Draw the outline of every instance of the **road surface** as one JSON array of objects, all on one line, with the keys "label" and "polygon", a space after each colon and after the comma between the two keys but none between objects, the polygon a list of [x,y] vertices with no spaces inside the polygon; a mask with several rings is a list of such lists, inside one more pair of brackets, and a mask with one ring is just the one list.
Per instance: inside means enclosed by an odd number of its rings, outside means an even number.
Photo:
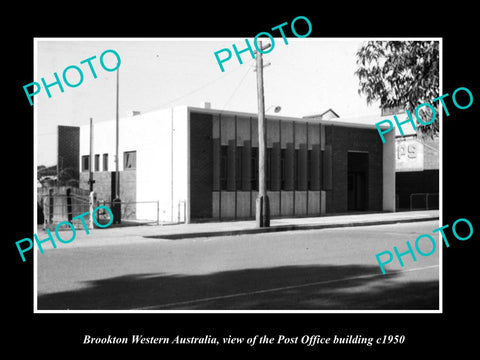
[{"label": "road surface", "polygon": [[[437,221],[398,224],[273,233],[176,240],[146,239],[138,235],[138,242],[93,246],[70,247],[66,244],[37,255],[38,310],[274,310],[439,310],[439,258],[438,235],[433,236],[437,241],[437,249],[433,255],[424,257],[417,254],[417,262],[409,255],[402,256],[405,266],[401,267],[397,259],[386,265],[386,275],[382,275],[374,254],[388,250],[393,252],[393,245],[401,252],[407,250],[406,240],[413,244],[420,234],[429,234],[439,226]],[[428,243],[422,244],[424,253],[428,252]]]}]

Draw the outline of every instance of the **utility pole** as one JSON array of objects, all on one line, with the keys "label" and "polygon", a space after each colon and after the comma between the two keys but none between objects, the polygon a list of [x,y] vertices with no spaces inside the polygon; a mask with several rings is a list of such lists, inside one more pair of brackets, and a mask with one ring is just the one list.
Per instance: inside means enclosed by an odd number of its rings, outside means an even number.
[{"label": "utility pole", "polygon": [[119,69],[117,69],[116,80],[116,153],[115,157],[116,161],[116,174],[115,178],[116,180],[115,187],[115,198],[118,199],[119,197]]},{"label": "utility pole", "polygon": [[[263,81],[263,60],[261,51],[256,51],[257,92],[258,112],[258,130],[259,162],[259,190],[256,202],[256,227],[270,227],[270,214],[269,199],[266,190],[266,168],[265,164],[266,144],[266,134],[265,129],[266,125],[265,120],[264,94]],[[258,49],[263,50],[268,49],[271,45],[270,43],[263,48],[260,40]]]},{"label": "utility pole", "polygon": [[93,185],[95,181],[93,179],[93,171],[94,161],[93,156],[94,158],[93,142],[94,138],[93,129],[93,120],[94,119],[90,118],[90,145],[89,166],[89,188],[91,193],[93,190]]},{"label": "utility pole", "polygon": [[115,182],[115,199],[113,199],[113,205],[114,223],[121,224],[121,200],[119,194],[120,181],[119,166],[119,69],[117,69],[116,80],[116,150],[115,161],[116,165]]}]

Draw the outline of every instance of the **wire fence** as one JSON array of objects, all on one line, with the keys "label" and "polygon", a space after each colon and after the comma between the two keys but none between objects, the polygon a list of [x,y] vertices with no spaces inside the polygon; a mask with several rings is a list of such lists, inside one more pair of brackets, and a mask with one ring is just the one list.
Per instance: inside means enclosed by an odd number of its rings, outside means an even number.
[{"label": "wire fence", "polygon": [[120,202],[106,201],[102,200],[98,201],[98,205],[103,205],[109,207],[114,214],[113,208],[119,203],[121,211],[120,217],[123,223],[125,221],[137,223],[151,223],[160,224],[159,212],[159,208],[160,204],[159,201],[130,201]]},{"label": "wire fence", "polygon": [[67,221],[80,228],[83,226],[82,219],[74,219],[80,215],[92,212],[90,204],[91,200],[93,208],[100,206],[105,206],[109,208],[111,212],[103,208],[98,209],[95,213],[95,217],[100,223],[105,224],[110,222],[111,213],[113,216],[113,224],[135,225],[136,224],[164,224],[187,223],[187,202],[184,200],[180,200],[171,207],[171,214],[164,206],[160,213],[160,200],[144,201],[123,201],[119,202],[93,199],[88,190],[65,186],[56,186],[54,187],[43,187],[37,189],[37,223],[45,228],[51,229],[60,223]]},{"label": "wire fence", "polygon": [[73,195],[56,194],[54,195],[42,195],[38,197],[39,210],[41,210],[41,214],[37,214],[43,224],[52,224],[55,222],[68,221],[72,222],[74,218],[89,211],[89,200],[79,196]]},{"label": "wire fence", "polygon": [[[90,204],[90,197],[86,192],[81,189],[77,189],[65,187],[53,187],[38,189],[37,196],[37,224],[43,224],[44,229],[48,228],[52,229],[60,223],[68,221],[77,228],[83,227],[83,221],[88,222],[89,217],[85,215],[85,219],[81,219],[81,215],[92,211]],[[111,212],[103,208],[98,209],[95,213],[95,217],[99,223],[104,224],[111,222],[110,214],[114,214],[114,223],[121,223],[125,225],[146,224],[160,224],[159,211],[159,201],[125,201],[117,203],[110,201],[94,201],[93,208],[103,205],[111,209]]]}]

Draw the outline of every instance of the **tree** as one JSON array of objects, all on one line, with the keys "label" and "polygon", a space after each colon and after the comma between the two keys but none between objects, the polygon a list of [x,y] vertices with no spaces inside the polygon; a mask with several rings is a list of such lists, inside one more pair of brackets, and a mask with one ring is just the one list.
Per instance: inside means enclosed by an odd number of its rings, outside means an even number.
[{"label": "tree", "polygon": [[[401,106],[412,113],[412,117],[415,117],[415,108],[422,103],[430,103],[434,108],[437,115],[436,120],[427,126],[417,122],[417,128],[421,133],[432,137],[438,133],[439,127],[438,117],[439,111],[439,101],[433,102],[439,95],[439,41],[368,41],[363,44],[357,53],[357,62],[358,68],[355,72],[359,79],[359,95],[366,95],[367,105],[379,100],[381,107],[390,107]],[[428,122],[432,119],[433,115],[430,109],[424,105],[419,112],[422,121]]]},{"label": "tree", "polygon": [[58,183],[60,186],[64,186],[70,184],[72,184],[72,180],[76,180],[78,177],[78,170],[75,169],[70,167],[66,167],[68,168],[61,169],[58,175]]},{"label": "tree", "polygon": [[40,181],[41,181],[41,180],[43,176],[42,172],[46,169],[46,166],[42,165],[38,165],[40,166],[37,166],[37,180]]}]

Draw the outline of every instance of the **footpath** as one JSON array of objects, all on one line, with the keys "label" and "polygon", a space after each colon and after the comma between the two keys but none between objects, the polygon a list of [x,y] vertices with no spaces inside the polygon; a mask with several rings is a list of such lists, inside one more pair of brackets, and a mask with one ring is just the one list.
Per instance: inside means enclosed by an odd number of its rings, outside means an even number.
[{"label": "footpath", "polygon": [[263,233],[284,231],[307,230],[342,227],[365,226],[409,222],[435,220],[439,218],[438,210],[432,210],[428,211],[420,211],[388,213],[353,214],[332,216],[272,219],[269,228],[257,228],[254,220],[245,221],[221,222],[216,222],[200,224],[183,224],[170,231],[167,229],[160,234],[147,237],[168,239],[172,240],[196,237],[208,237]]},{"label": "footpath", "polygon": [[[390,212],[352,214],[316,217],[286,218],[272,219],[269,228],[257,228],[255,220],[210,222],[186,224],[140,225],[134,226],[112,225],[104,229],[93,229],[89,236],[83,230],[77,230],[77,237],[74,241],[61,247],[103,246],[107,245],[134,244],[163,240],[178,240],[203,237],[228,236],[286,231],[323,229],[330,228],[380,225],[389,224],[435,220],[439,220],[439,210],[427,210],[422,211]],[[43,230],[38,229],[38,235],[42,239]]]}]

